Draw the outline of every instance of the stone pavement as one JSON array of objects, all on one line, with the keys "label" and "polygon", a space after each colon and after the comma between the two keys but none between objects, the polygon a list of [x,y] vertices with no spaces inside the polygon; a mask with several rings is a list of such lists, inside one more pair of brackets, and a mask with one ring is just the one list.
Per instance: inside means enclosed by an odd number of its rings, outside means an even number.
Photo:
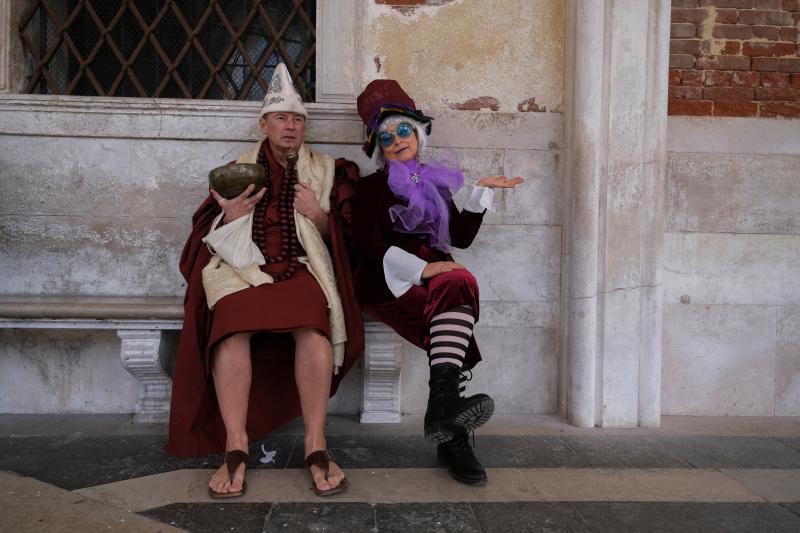
[{"label": "stone pavement", "polygon": [[329,446],[351,480],[346,493],[322,500],[310,491],[310,478],[303,469],[301,426],[296,422],[251,446],[247,496],[236,500],[212,501],[207,496],[206,481],[222,457],[172,458],[163,451],[165,426],[131,424],[129,417],[94,415],[0,415],[0,517],[0,531],[190,531],[194,532],[329,531],[394,531],[477,532],[514,531],[800,531],[800,418],[738,418],[664,417],[661,429],[620,430],[574,428],[552,417],[499,417],[475,434],[477,453],[488,470],[489,482],[485,487],[468,487],[451,480],[436,461],[435,447],[420,436],[421,418],[408,416],[398,425],[362,425],[348,418],[331,417],[328,424]]}]

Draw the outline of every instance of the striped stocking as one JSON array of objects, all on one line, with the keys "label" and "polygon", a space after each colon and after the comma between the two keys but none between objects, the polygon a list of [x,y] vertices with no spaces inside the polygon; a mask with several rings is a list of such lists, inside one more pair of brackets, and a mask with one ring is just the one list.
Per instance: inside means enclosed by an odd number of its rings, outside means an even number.
[{"label": "striped stocking", "polygon": [[459,367],[463,366],[467,348],[471,338],[475,320],[473,310],[470,306],[462,305],[450,309],[433,317],[430,324],[430,343],[428,351],[429,362],[430,366],[441,364],[453,364]]}]

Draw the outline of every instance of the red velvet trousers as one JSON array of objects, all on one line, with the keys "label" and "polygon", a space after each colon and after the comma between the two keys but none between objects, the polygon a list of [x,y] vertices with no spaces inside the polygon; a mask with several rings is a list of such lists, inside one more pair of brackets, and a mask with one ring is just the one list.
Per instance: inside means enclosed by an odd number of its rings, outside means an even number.
[{"label": "red velvet trousers", "polygon": [[[461,305],[468,305],[474,310],[476,324],[479,316],[479,290],[476,278],[467,269],[458,269],[435,276],[419,286],[413,286],[400,297],[389,301],[376,303],[362,303],[362,308],[373,318],[388,325],[403,338],[420,348],[427,349],[429,341],[429,324],[434,316]],[[467,351],[464,369],[473,368],[481,358],[473,336]]]}]

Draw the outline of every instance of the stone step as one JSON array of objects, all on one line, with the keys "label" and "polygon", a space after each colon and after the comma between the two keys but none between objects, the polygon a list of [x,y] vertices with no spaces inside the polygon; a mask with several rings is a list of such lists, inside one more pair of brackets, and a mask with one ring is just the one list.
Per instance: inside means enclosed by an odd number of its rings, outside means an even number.
[{"label": "stone step", "polygon": [[2,523],[0,527],[3,531],[25,532],[72,533],[79,531],[83,533],[106,531],[126,533],[166,533],[183,531],[129,511],[92,498],[86,495],[68,491],[28,477],[24,477],[8,472],[0,472],[0,509],[2,509]]}]

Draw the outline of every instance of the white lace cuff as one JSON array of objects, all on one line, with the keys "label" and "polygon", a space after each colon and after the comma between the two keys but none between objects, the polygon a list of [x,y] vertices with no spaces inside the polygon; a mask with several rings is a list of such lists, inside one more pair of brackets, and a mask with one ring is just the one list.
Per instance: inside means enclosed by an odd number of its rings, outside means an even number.
[{"label": "white lace cuff", "polygon": [[473,186],[472,191],[463,204],[463,209],[470,212],[477,213],[482,213],[485,209],[494,212],[492,205],[493,201],[493,189],[488,187]]},{"label": "white lace cuff", "polygon": [[388,249],[383,258],[383,266],[384,274],[387,286],[394,296],[398,298],[404,294],[410,289],[412,285],[421,285],[421,276],[424,269],[428,263],[414,255],[407,252],[397,247],[393,246]]}]

